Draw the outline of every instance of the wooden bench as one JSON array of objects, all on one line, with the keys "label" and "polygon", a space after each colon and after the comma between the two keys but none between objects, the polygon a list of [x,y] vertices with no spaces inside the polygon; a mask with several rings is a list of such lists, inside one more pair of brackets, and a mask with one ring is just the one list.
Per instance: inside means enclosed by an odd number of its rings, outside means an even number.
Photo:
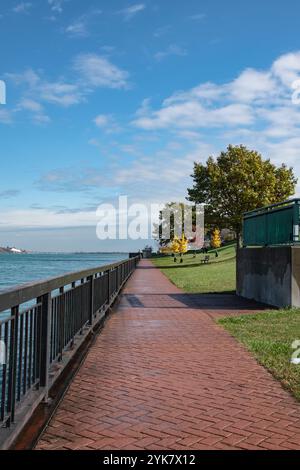
[{"label": "wooden bench", "polygon": [[201,261],[201,264],[208,264],[210,260],[210,256],[209,255],[205,256]]}]

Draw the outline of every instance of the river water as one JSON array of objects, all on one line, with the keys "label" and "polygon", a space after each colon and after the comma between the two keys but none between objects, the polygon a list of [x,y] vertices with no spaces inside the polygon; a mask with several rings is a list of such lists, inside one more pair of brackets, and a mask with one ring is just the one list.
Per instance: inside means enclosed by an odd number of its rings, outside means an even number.
[{"label": "river water", "polygon": [[0,254],[0,290],[3,290],[27,283],[61,275],[68,272],[77,271],[100,266],[120,261],[128,258],[128,253],[77,253],[73,254],[63,253],[44,253],[36,254]]}]

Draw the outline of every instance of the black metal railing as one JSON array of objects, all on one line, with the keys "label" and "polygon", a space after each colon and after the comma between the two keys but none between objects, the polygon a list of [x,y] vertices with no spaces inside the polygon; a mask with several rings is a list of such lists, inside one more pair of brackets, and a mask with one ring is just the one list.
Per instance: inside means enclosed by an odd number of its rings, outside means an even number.
[{"label": "black metal railing", "polygon": [[0,338],[3,357],[3,347],[5,347],[5,359],[0,366],[0,428],[9,429],[16,421],[16,414],[21,408],[25,401],[28,407],[28,398],[32,392],[39,391],[38,398],[39,402],[46,398],[50,387],[64,367],[64,355],[70,358],[75,350],[74,345],[83,340],[108,309],[118,294],[120,290],[137,265],[138,258],[133,258],[114,264],[97,268],[69,274],[41,282],[30,284],[0,293]]}]

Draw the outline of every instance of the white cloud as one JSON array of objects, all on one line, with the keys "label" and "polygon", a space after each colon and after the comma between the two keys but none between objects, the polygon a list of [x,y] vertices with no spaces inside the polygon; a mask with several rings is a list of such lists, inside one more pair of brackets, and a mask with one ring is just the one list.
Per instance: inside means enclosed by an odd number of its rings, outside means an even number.
[{"label": "white cloud", "polygon": [[293,82],[300,77],[300,51],[290,53],[283,55],[277,59],[274,63],[272,67],[272,71],[275,76],[278,77],[281,82],[286,86],[291,87]]},{"label": "white cloud", "polygon": [[247,69],[239,75],[239,77],[232,82],[229,87],[231,94],[232,98],[239,101],[246,102],[252,102],[255,100],[260,100],[267,99],[269,100],[272,95],[275,96],[279,92],[278,88],[278,84],[275,79],[270,72],[263,72],[257,71],[253,69]]},{"label": "white cloud", "polygon": [[66,26],[65,32],[71,36],[87,36],[88,34],[86,22],[80,19],[79,19],[71,23],[67,28]]},{"label": "white cloud", "polygon": [[27,98],[23,98],[20,102],[19,104],[19,108],[31,111],[35,113],[39,113],[42,112],[43,108],[41,104],[38,102],[32,99]]},{"label": "white cloud", "polygon": [[[120,152],[115,160],[109,159],[106,163],[105,170],[101,168],[68,168],[55,170],[42,176],[37,184],[40,189],[49,191],[64,192],[79,192],[92,194],[100,188],[105,188],[105,193],[110,195],[125,194],[136,200],[160,201],[177,200],[184,200],[186,189],[190,183],[189,179],[194,161],[211,154],[214,150],[211,145],[199,141],[190,146],[185,141],[183,146],[176,138],[168,143],[161,150],[140,152],[137,146],[124,145],[121,149],[122,154],[129,153],[131,158],[124,166],[124,159],[121,163]],[[99,142],[95,139],[91,139],[90,144],[100,147]]]},{"label": "white cloud", "polygon": [[32,7],[33,6],[31,2],[22,2],[18,4],[11,10],[16,13],[28,13],[29,11]]},{"label": "white cloud", "polygon": [[143,11],[146,7],[145,4],[139,3],[141,4],[135,4],[121,10],[116,13],[123,15],[125,21],[129,21],[133,18],[139,13]]},{"label": "white cloud", "polygon": [[[216,155],[229,144],[244,144],[261,152],[264,156],[279,164],[283,162],[294,165],[296,173],[300,173],[300,107],[292,104],[291,80],[300,76],[297,67],[298,52],[294,52],[292,61],[288,54],[277,59],[268,69],[262,70],[247,68],[230,81],[221,83],[201,82],[188,90],[179,90],[162,100],[161,105],[153,106],[148,98],[144,100],[137,113],[133,124],[138,130],[132,140],[128,139],[121,145],[113,140],[109,154],[98,133],[89,143],[98,147],[102,156],[109,156],[100,161],[106,168],[70,169],[54,171],[43,176],[38,185],[39,189],[60,192],[79,192],[90,195],[104,186],[109,194],[120,192],[136,198],[141,195],[149,200],[183,200],[186,195],[186,188],[191,186],[190,176],[194,161],[205,161],[210,154]],[[38,90],[39,94],[25,97],[37,103],[25,101],[25,105],[38,115],[39,103],[43,106],[45,100],[54,102],[59,97],[77,96],[79,101],[85,99],[85,94],[98,87],[127,88],[128,74],[112,64],[106,58],[93,54],[86,54],[77,57],[74,65],[77,75],[73,85],[62,80],[47,83],[37,72],[29,71],[22,76],[26,87],[32,91]],[[116,123],[113,115],[101,113],[94,117],[93,124],[104,132],[111,132]],[[130,155],[124,165],[124,151]],[[54,94],[54,98],[45,95],[45,90]],[[147,137],[155,139],[149,144]]]},{"label": "white cloud", "polygon": [[16,85],[20,85],[25,84],[30,88],[32,89],[33,88],[37,85],[40,80],[40,78],[38,74],[31,69],[26,69],[23,73],[17,74],[19,73],[7,73],[6,76],[9,79],[13,81]]},{"label": "white cloud", "polygon": [[154,56],[154,57],[157,61],[161,61],[167,57],[170,56],[185,56],[187,55],[187,51],[183,48],[175,44],[171,44],[173,45],[168,46],[165,50],[157,52]]},{"label": "white cloud", "polygon": [[294,136],[299,135],[300,111],[300,106],[295,106],[291,104],[286,104],[273,107],[269,108],[265,107],[260,108],[259,114],[260,118],[264,119],[268,123],[268,127],[264,128],[264,135],[271,137],[279,137]]},{"label": "white cloud", "polygon": [[101,114],[103,115],[99,115],[94,119],[94,123],[95,123],[97,127],[101,128],[105,127],[109,124],[110,120],[110,116]]},{"label": "white cloud", "polygon": [[300,173],[300,163],[299,159],[300,155],[300,142],[299,131],[298,136],[284,139],[278,142],[268,141],[264,143],[265,152],[272,157],[272,161],[278,164],[285,163],[294,167],[298,176]]},{"label": "white cloud", "polygon": [[89,24],[92,20],[93,19],[99,15],[102,14],[102,11],[98,9],[94,9],[89,12],[81,16],[73,21],[72,23],[68,25],[65,29],[66,34],[70,36],[71,37],[85,37],[89,35]]},{"label": "white cloud", "polygon": [[[179,90],[163,100],[155,109],[147,98],[138,110],[133,125],[144,132],[148,131],[152,135],[160,135],[164,142],[170,136],[175,136],[190,145],[200,145],[214,143],[214,152],[207,153],[195,152],[194,159],[202,161],[212,154],[216,155],[230,143],[235,145],[244,144],[261,152],[265,158],[269,158],[277,164],[285,163],[294,167],[295,173],[300,175],[300,105],[293,104],[292,99],[293,90],[292,83],[300,77],[300,51],[280,56],[268,69],[262,70],[247,68],[231,81],[220,83],[205,82],[187,90]],[[182,154],[181,159],[172,154],[168,158],[168,166],[173,169],[175,164],[184,168],[187,162],[191,174],[192,166],[188,154]],[[177,179],[173,172],[159,168],[159,175],[164,174],[165,182]],[[146,164],[145,177],[150,179],[155,177],[150,168]],[[130,168],[120,172],[124,182],[129,177]],[[142,168],[137,165],[136,169],[142,176]]]},{"label": "white cloud", "polygon": [[96,211],[76,211],[75,213],[69,212],[58,213],[57,211],[44,209],[23,209],[20,210],[0,211],[0,226],[7,228],[36,228],[47,227],[55,228],[64,227],[95,226],[97,222]]},{"label": "white cloud", "polygon": [[32,114],[32,118],[35,123],[40,124],[46,124],[50,122],[50,118],[46,115],[44,111],[44,107],[37,101],[33,99],[24,97],[21,100],[17,106],[16,111],[21,111],[23,110],[28,111]]},{"label": "white cloud", "polygon": [[189,19],[196,21],[201,21],[206,18],[207,15],[204,13],[199,13],[197,14],[196,14],[189,16]]},{"label": "white cloud", "polygon": [[169,105],[159,110],[151,112],[150,115],[139,116],[134,122],[136,126],[146,130],[178,128],[187,129],[193,129],[209,127],[214,127],[244,125],[250,124],[254,121],[251,108],[244,104],[230,104],[213,109],[209,109],[203,106],[200,102],[190,100],[182,103]]},{"label": "white cloud", "polygon": [[52,82],[46,80],[34,71],[29,69],[19,74],[7,74],[6,76],[17,85],[25,87],[24,95],[25,103],[27,99],[27,110],[28,108],[28,103],[37,102],[41,101],[66,107],[80,103],[84,100],[83,91],[78,83],[68,83],[61,80],[60,81]]},{"label": "white cloud", "polygon": [[147,130],[179,128],[189,130],[208,128],[256,126],[264,128],[270,137],[273,129],[273,137],[280,136],[280,127],[282,135],[290,134],[295,131],[299,132],[299,109],[291,103],[292,91],[291,84],[300,74],[300,52],[283,55],[276,60],[269,70],[257,70],[249,68],[241,72],[239,76],[230,82],[221,84],[209,83],[201,83],[188,91],[179,91],[164,100],[160,108],[156,110],[150,110],[149,104],[138,111],[134,124],[138,127]]},{"label": "white cloud", "polygon": [[42,113],[38,113],[33,115],[33,121],[37,124],[41,124],[41,125],[50,123],[51,122],[51,118],[47,115]]},{"label": "white cloud", "polygon": [[83,82],[86,86],[112,88],[118,89],[127,87],[129,75],[127,71],[121,69],[112,63],[105,57],[94,54],[80,54],[75,58],[74,65],[74,70],[80,75]]},{"label": "white cloud", "polygon": [[41,99],[47,102],[60,105],[64,107],[68,107],[73,105],[78,104],[83,101],[83,96],[79,86],[75,84],[70,84],[62,82],[43,82],[40,87],[40,91]]},{"label": "white cloud", "polygon": [[[36,123],[43,124],[50,122],[50,117],[44,112],[44,106],[47,104],[57,105],[65,108],[76,105],[86,101],[88,96],[98,88],[110,88],[115,89],[128,88],[128,82],[129,74],[112,63],[105,57],[99,56],[95,54],[82,54],[76,57],[72,65],[72,81],[68,81],[62,77],[55,81],[50,81],[45,78],[41,72],[37,72],[31,69],[27,69],[21,73],[9,73],[5,74],[5,78],[21,89],[21,97],[14,111],[27,111],[32,113],[32,118]],[[5,110],[1,110],[0,120],[3,124],[12,122],[12,113]],[[110,117],[110,128],[105,129],[106,132],[115,132],[119,130],[119,127],[112,117]],[[77,73],[74,78],[74,71]]]},{"label": "white cloud", "polygon": [[195,87],[190,90],[186,91],[180,91],[176,92],[172,95],[163,101],[163,105],[166,106],[170,105],[174,103],[178,103],[187,101],[192,100],[200,100],[203,102],[212,102],[217,100],[225,96],[228,92],[228,85],[217,85],[210,82],[206,82]]},{"label": "white cloud", "polygon": [[120,131],[120,127],[119,126],[112,115],[106,114],[99,114],[93,121],[96,126],[97,127],[103,130],[107,133],[112,133]]},{"label": "white cloud", "polygon": [[64,4],[66,0],[48,0],[48,4],[50,5],[52,11],[53,11],[57,13],[62,13],[63,9],[63,4]]}]

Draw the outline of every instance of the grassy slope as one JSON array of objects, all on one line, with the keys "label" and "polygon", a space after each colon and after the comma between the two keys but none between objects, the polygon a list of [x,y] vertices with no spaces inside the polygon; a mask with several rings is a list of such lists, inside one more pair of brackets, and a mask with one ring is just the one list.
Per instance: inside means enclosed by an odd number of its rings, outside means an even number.
[{"label": "grassy slope", "polygon": [[291,364],[291,356],[294,351],[291,346],[293,341],[300,338],[300,309],[265,312],[249,316],[233,317],[227,317],[218,321],[222,325],[251,351],[260,363],[266,367],[274,376],[300,400],[300,365]]},{"label": "grassy slope", "polygon": [[205,256],[198,253],[196,259],[190,254],[184,255],[184,260],[183,264],[175,263],[172,257],[153,258],[153,261],[171,281],[186,292],[203,293],[215,292],[220,293],[227,293],[235,290],[235,245],[231,245],[223,247],[219,250],[219,257],[215,258],[214,252],[210,252],[211,262],[207,265],[201,265],[200,261]]}]

